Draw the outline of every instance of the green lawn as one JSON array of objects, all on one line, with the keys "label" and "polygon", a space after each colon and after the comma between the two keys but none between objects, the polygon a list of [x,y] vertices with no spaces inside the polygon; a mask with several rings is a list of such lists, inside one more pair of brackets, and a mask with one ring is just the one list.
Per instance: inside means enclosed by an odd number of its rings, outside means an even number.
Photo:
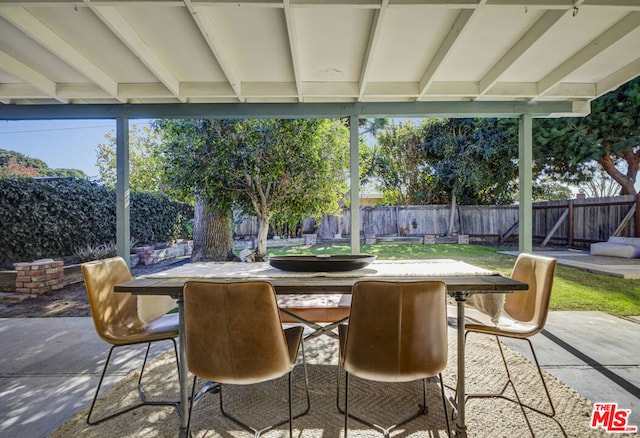
[{"label": "green lawn", "polygon": [[[618,316],[629,316],[640,315],[640,281],[630,280],[590,273],[574,268],[557,266],[550,308],[554,310],[596,310]],[[498,254],[501,248],[487,246],[450,244],[436,245],[408,244],[375,244],[361,246],[361,254],[375,254],[378,259],[416,259],[447,258],[461,260],[474,265],[493,270],[508,276],[515,260],[512,256]],[[268,255],[321,254],[349,254],[350,250],[349,246],[319,246],[310,248],[275,248],[268,251]]]}]

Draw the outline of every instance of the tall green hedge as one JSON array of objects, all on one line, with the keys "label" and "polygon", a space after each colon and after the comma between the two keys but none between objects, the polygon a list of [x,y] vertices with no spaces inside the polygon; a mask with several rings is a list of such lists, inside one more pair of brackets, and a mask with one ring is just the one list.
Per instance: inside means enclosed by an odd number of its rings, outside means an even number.
[{"label": "tall green hedge", "polygon": [[[94,246],[115,240],[116,230],[116,193],[100,184],[87,180],[70,178],[51,180],[36,180],[28,178],[0,178],[0,267],[11,269],[14,262],[30,261],[42,258],[54,258],[70,256],[79,248],[89,245]],[[132,193],[130,198],[131,238],[142,244],[166,242],[176,238],[188,238],[193,218],[193,206],[173,201],[163,195],[157,196],[146,193]]]}]

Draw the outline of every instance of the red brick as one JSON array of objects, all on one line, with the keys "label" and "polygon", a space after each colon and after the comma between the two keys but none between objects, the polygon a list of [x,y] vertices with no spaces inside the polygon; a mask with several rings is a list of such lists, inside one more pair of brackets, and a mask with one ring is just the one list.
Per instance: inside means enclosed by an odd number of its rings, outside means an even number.
[{"label": "red brick", "polygon": [[31,270],[29,274],[33,277],[36,276],[44,275],[45,274],[45,270],[43,269],[38,269],[36,270]]},{"label": "red brick", "polygon": [[16,287],[16,288],[15,292],[20,293],[27,293],[27,294],[31,293],[31,289],[27,287]]},{"label": "red brick", "polygon": [[31,281],[31,277],[29,276],[19,275],[21,276],[16,276],[16,282],[27,282]]},{"label": "red brick", "polygon": [[38,289],[45,286],[45,284],[43,283],[36,283],[32,282],[30,283],[26,283],[25,282],[24,287],[28,287],[34,289]]}]

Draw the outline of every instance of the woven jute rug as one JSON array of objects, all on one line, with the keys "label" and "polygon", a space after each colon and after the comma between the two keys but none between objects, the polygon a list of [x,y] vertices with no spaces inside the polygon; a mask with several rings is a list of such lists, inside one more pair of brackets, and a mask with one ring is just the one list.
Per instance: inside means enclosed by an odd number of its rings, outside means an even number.
[{"label": "woven jute rug", "polygon": [[[323,336],[305,342],[311,397],[311,410],[307,415],[294,420],[294,436],[327,438],[343,436],[343,415],[336,409],[337,365],[337,340]],[[179,425],[176,409],[169,407],[144,407],[94,426],[85,424],[87,408],[53,432],[52,438],[83,437],[176,437]],[[416,411],[423,398],[421,382],[386,384],[365,381],[354,377],[350,381],[350,412],[387,426]],[[608,436],[604,431],[590,429],[591,403],[555,377],[545,373],[546,380],[556,407],[556,415],[554,420],[529,411],[529,419],[537,437],[563,437],[562,428],[569,437],[592,437]],[[259,428],[287,417],[287,377],[263,384],[224,388],[225,409],[252,426]],[[521,437],[530,435],[519,406],[500,399],[472,399],[467,402],[467,425],[468,437]],[[501,389],[505,373],[494,338],[473,335],[467,341],[467,392],[489,392]],[[253,435],[221,416],[218,394],[206,394],[193,410],[192,429],[194,437],[249,437]],[[428,413],[392,432],[391,436],[406,437],[446,437],[446,424],[439,387],[430,381],[427,387]],[[144,386],[151,399],[179,399],[178,383],[173,355],[167,352],[152,362],[145,374]],[[535,367],[524,357],[510,348],[504,347],[520,395],[524,402],[545,409],[544,395]],[[136,385],[138,373],[134,372],[112,387],[99,398],[94,415],[99,416],[116,408],[135,403],[137,399]],[[294,414],[304,408],[303,367],[297,366],[294,372]],[[455,387],[456,378],[455,339],[451,339],[449,350],[449,364],[443,375],[446,386]],[[349,419],[349,437],[381,437],[380,433]],[[289,436],[287,423],[263,435],[268,438]],[[342,398],[344,390],[340,379]]]}]

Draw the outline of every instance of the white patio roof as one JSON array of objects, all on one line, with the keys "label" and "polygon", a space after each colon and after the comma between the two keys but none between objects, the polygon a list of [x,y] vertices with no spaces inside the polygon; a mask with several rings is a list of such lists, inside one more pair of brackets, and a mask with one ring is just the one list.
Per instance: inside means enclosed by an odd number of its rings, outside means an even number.
[{"label": "white patio roof", "polygon": [[[134,118],[199,117],[351,117],[351,195],[358,194],[358,117],[385,116],[479,116],[520,117],[520,250],[532,250],[531,189],[532,145],[532,117],[589,114],[590,101],[640,75],[640,0],[115,0],[0,0],[0,119],[117,118],[118,149],[117,228],[118,253],[127,259],[129,241],[128,194],[128,120]],[[351,251],[359,253],[358,195],[351,204]]]},{"label": "white patio roof", "polygon": [[304,103],[423,103],[482,102],[543,104],[547,102],[572,103],[557,113],[584,114],[589,112],[589,101],[640,75],[640,0],[246,0],[236,1],[192,0],[133,1],[117,0],[0,0],[0,111],[0,118],[6,118],[10,107],[55,104]]}]

